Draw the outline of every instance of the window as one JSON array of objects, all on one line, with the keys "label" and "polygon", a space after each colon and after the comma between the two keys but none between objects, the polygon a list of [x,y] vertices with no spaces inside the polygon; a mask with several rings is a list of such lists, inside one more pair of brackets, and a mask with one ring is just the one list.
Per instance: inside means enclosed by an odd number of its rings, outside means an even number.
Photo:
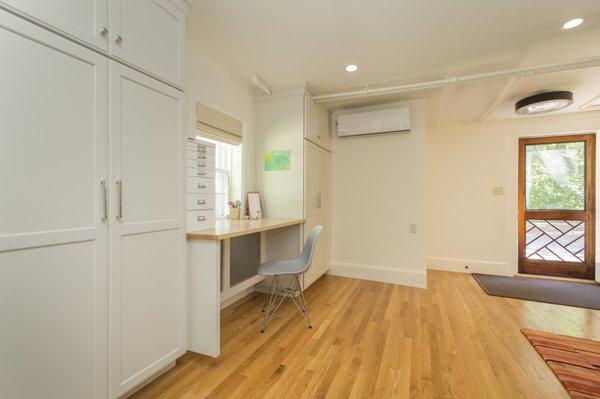
[{"label": "window", "polygon": [[215,144],[215,218],[226,218],[229,214],[228,201],[241,200],[241,145],[237,146],[210,139],[199,137],[199,139],[205,140]]}]

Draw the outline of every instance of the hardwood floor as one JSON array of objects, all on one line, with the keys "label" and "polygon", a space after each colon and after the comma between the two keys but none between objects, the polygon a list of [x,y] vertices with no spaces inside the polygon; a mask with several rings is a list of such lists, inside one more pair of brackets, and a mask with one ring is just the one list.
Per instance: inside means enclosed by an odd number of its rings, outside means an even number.
[{"label": "hardwood floor", "polygon": [[174,368],[137,393],[133,398],[306,398],[321,397],[344,398],[400,398],[407,397],[440,398],[568,398],[566,392],[519,330],[524,327],[600,340],[600,311],[487,296],[469,274],[428,271],[428,290],[325,275],[306,291],[314,328],[309,330],[294,305],[289,302],[263,335],[260,331],[262,296],[257,294],[224,310],[222,314],[222,355],[217,359],[189,353],[180,358]]}]

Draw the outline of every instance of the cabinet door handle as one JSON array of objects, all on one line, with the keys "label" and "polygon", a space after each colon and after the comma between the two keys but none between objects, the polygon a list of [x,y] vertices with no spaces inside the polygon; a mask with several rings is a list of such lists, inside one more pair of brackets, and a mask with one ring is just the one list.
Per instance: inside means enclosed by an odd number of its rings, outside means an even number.
[{"label": "cabinet door handle", "polygon": [[202,205],[206,204],[206,200],[202,199],[198,199],[197,202],[198,205]]},{"label": "cabinet door handle", "polygon": [[121,35],[117,35],[113,40],[116,44],[121,45],[123,41],[123,37]]},{"label": "cabinet door handle", "polygon": [[203,189],[208,187],[207,186],[206,184],[199,183],[198,185],[198,189],[199,188]]},{"label": "cabinet door handle", "polygon": [[108,33],[108,29],[106,27],[102,26],[102,28],[101,26],[98,32],[98,34],[102,36],[106,36]]},{"label": "cabinet door handle", "polygon": [[318,134],[315,136],[319,139],[321,139],[321,135],[319,134]]},{"label": "cabinet door handle", "polygon": [[321,208],[322,206],[322,197],[320,192],[318,193],[317,194],[317,208]]},{"label": "cabinet door handle", "polygon": [[206,219],[206,217],[204,216],[198,216],[197,219],[197,221],[205,221]]},{"label": "cabinet door handle", "polygon": [[102,196],[102,212],[101,221],[106,221],[108,217],[107,212],[107,192],[106,179],[105,181],[104,179],[100,181],[101,192]]},{"label": "cabinet door handle", "polygon": [[204,171],[199,171],[198,170],[197,175],[205,175],[208,173]]},{"label": "cabinet door handle", "polygon": [[116,219],[121,220],[122,218],[122,212],[123,200],[122,198],[123,194],[122,185],[122,181],[118,179],[115,183],[117,187],[117,195],[118,205],[117,210]]}]

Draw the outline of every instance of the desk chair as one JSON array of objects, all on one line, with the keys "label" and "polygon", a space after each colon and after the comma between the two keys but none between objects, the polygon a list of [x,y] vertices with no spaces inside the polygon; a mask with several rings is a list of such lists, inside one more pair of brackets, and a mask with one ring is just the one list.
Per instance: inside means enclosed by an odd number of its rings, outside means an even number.
[{"label": "desk chair", "polygon": [[[288,260],[267,262],[260,265],[258,269],[258,274],[267,277],[272,277],[271,285],[268,297],[263,305],[264,320],[261,332],[263,334],[267,326],[280,307],[285,298],[288,297],[292,300],[308,324],[308,329],[312,328],[309,316],[309,312],[303,292],[304,288],[304,275],[309,269],[312,263],[314,248],[318,237],[323,227],[322,225],[317,225],[312,230],[307,238],[305,245],[300,255],[296,259]],[[291,277],[287,282],[281,281],[281,276]],[[300,284],[300,275],[302,278],[302,284]]]}]

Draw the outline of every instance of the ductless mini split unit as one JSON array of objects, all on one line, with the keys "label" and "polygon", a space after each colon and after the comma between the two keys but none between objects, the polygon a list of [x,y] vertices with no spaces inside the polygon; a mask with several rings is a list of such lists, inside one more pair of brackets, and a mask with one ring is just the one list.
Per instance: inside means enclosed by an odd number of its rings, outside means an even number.
[{"label": "ductless mini split unit", "polygon": [[408,106],[402,107],[364,112],[351,113],[338,115],[337,120],[337,131],[339,136],[342,137],[398,132],[410,132],[410,110]]}]

